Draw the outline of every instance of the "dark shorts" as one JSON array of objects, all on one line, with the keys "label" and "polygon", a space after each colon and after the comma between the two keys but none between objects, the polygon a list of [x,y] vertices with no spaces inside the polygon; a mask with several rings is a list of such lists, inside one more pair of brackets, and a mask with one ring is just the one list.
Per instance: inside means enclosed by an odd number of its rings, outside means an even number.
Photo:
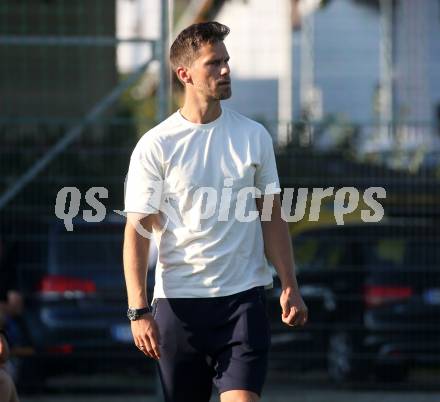
[{"label": "dark shorts", "polygon": [[161,338],[160,343],[161,358],[158,363],[160,378],[166,402],[209,402],[214,382],[220,393],[230,390],[248,390],[260,395],[266,375],[270,342],[270,332],[266,309],[265,291],[263,287],[258,287],[236,294],[222,297],[189,299],[183,298],[156,299],[153,305],[153,314],[158,325]]}]

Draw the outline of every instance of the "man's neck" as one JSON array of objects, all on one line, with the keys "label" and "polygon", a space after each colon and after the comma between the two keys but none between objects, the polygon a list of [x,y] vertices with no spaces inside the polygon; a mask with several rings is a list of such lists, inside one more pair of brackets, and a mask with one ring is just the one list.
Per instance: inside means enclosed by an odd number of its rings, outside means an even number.
[{"label": "man's neck", "polygon": [[222,112],[221,108],[220,101],[203,102],[191,101],[188,99],[186,99],[184,105],[180,110],[181,115],[187,120],[193,123],[200,124],[206,124],[211,122],[215,120],[220,116]]}]

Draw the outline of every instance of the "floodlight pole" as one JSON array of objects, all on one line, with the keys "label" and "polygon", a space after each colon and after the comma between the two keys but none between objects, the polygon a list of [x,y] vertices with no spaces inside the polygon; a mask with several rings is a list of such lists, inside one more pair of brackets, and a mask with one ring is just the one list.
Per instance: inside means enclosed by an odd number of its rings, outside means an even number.
[{"label": "floodlight pole", "polygon": [[280,68],[278,80],[278,125],[277,146],[285,146],[289,141],[290,130],[289,129],[292,119],[292,71],[292,15],[291,0],[280,0],[279,8],[280,14],[280,22],[282,25],[282,31],[281,40],[282,40],[280,56],[282,60],[280,60]]},{"label": "floodlight pole", "polygon": [[386,135],[394,132],[393,128],[394,116],[394,85],[393,68],[394,70],[393,43],[394,36],[393,27],[393,0],[380,0],[380,24],[381,28],[380,47],[380,74],[379,111],[381,130]]},{"label": "floodlight pole", "polygon": [[169,17],[169,0],[161,0],[161,8],[160,6],[161,20],[160,35],[158,53],[158,57],[160,64],[158,94],[158,117],[159,121],[163,121],[169,114],[170,110],[170,77],[168,57],[169,47],[169,28],[170,24]]},{"label": "floodlight pole", "polygon": [[300,75],[300,94],[301,112],[304,112],[308,116],[313,113],[312,108],[314,85],[314,17],[314,13],[312,12],[307,15],[303,16],[301,20],[301,57],[300,64],[301,68]]}]

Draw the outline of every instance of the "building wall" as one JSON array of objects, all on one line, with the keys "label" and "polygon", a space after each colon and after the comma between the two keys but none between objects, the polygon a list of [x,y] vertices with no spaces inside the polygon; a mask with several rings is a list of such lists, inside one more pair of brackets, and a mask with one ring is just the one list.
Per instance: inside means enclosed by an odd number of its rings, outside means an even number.
[{"label": "building wall", "polygon": [[[379,14],[372,9],[357,4],[350,0],[333,0],[325,8],[318,10],[315,14],[315,85],[322,90],[324,115],[329,114],[338,114],[343,115],[349,120],[363,123],[372,121],[374,117],[374,103],[375,89],[379,79]],[[295,71],[299,70],[299,52],[295,54],[296,67]],[[295,94],[299,86],[298,74],[295,74]],[[298,101],[294,104],[298,105]]]},{"label": "building wall", "polygon": [[[343,114],[349,121],[368,122],[374,118],[374,103],[375,89],[379,79],[379,16],[378,12],[348,0],[333,0],[324,8],[315,12],[315,84],[322,90],[324,114]],[[231,27],[231,33],[225,42],[231,57],[231,65],[234,95],[227,104],[248,115],[263,117],[267,121],[275,121],[277,117],[278,102],[277,79],[279,75],[282,49],[280,45],[282,32],[280,25],[280,15],[273,3],[260,0],[250,0],[246,2],[235,0],[226,2],[216,19]],[[293,118],[299,118],[300,31],[293,34]]]},{"label": "building wall", "polygon": [[282,28],[279,22],[281,17],[279,8],[269,1],[255,0],[249,0],[245,2],[241,0],[234,0],[226,2],[215,19],[231,28],[231,34],[226,38],[225,43],[231,58],[230,63],[231,70],[233,97],[224,103],[248,116],[269,124],[277,120],[278,113],[277,102],[278,95],[277,80],[281,66],[280,54],[281,50]]},{"label": "building wall", "polygon": [[[429,38],[429,51],[432,56],[429,62],[429,68],[428,72],[429,76],[429,81],[431,88],[430,95],[434,118],[433,119],[437,125],[437,128],[440,127],[440,39],[440,2],[432,2],[430,11],[428,14],[430,20],[428,32]],[[438,130],[438,134],[440,135],[440,130]]]},{"label": "building wall", "polygon": [[[116,28],[118,38],[138,38],[154,40],[160,38],[160,9],[161,5],[160,0],[116,0]],[[132,44],[134,43],[123,43],[118,45],[117,52],[117,62],[118,70],[122,73],[129,73],[135,70],[153,57],[152,45],[144,43]]]},{"label": "building wall", "polygon": [[429,30],[433,22],[429,16],[430,10],[435,2],[424,0],[416,3],[406,0],[399,0],[395,9],[395,55],[396,117],[399,121],[407,123],[417,123],[428,122],[432,119],[433,115],[430,105],[431,104],[430,65],[431,58]]},{"label": "building wall", "polygon": [[433,116],[433,120],[437,126],[437,132],[440,136],[440,55],[440,2],[436,1],[432,1],[430,4],[430,8],[428,14],[429,21],[428,32],[428,47],[430,56],[428,67],[429,82],[430,88],[431,112]]}]

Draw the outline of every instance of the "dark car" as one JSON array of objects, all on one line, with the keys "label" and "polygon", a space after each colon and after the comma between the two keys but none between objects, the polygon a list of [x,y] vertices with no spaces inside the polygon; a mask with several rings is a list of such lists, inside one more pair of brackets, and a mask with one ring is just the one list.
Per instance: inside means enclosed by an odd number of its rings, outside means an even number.
[{"label": "dark car", "polygon": [[[126,316],[127,302],[122,262],[122,249],[124,225],[124,220],[117,217],[97,223],[90,223],[80,220],[74,221],[74,228],[72,232],[67,231],[60,220],[28,225],[23,228],[16,228],[16,249],[19,254],[17,259],[21,288],[25,295],[26,305],[22,320],[22,327],[32,352],[19,359],[19,382],[26,386],[42,385],[46,377],[73,372],[82,374],[91,372],[104,371],[120,372],[126,370],[136,370],[150,372],[153,368],[152,360],[148,359],[134,347],[129,322]],[[155,272],[149,269],[149,275]],[[151,287],[148,293],[152,295]]]},{"label": "dark car", "polygon": [[[316,296],[315,308],[311,305],[308,328],[298,331],[312,337],[302,350],[304,360],[314,358],[316,362],[326,360],[329,375],[336,381],[368,379],[371,373],[384,380],[401,380],[406,376],[410,368],[417,365],[440,365],[440,229],[433,221],[393,218],[377,223],[366,223],[348,224],[337,227],[314,228],[303,233],[293,240],[299,280],[302,289]],[[322,347],[315,345],[322,341]]]}]

